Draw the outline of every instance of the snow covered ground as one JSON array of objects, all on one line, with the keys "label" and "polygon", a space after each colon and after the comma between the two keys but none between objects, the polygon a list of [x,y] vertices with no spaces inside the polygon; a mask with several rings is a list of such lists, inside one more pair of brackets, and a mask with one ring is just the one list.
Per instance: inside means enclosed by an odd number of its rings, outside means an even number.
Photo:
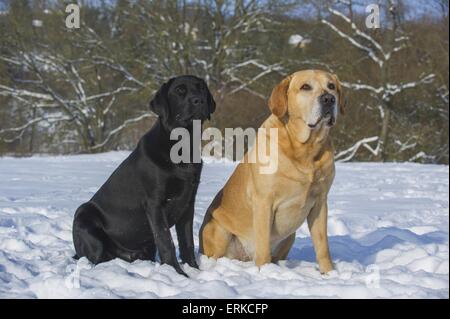
[{"label": "snow covered ground", "polygon": [[[260,270],[252,264],[226,259],[214,260],[198,255],[201,271],[183,265],[190,278],[178,275],[171,267],[147,261],[139,261],[129,264],[118,259],[94,267],[84,258],[77,263],[70,257],[74,254],[71,232],[73,214],[78,205],[90,198],[127,153],[115,152],[95,155],[48,157],[35,157],[23,159],[0,158],[0,298],[114,298],[119,297],[142,298],[239,298],[256,297],[279,298],[375,298],[449,298],[449,166],[407,164],[387,164],[353,163],[337,165],[337,176],[330,195],[329,231],[331,250],[336,270],[327,275],[321,275],[314,260],[314,253],[306,224],[298,231],[296,241],[287,261],[263,266]],[[213,163],[209,161],[204,167],[202,179],[197,198],[194,235],[198,248],[198,232],[204,213],[212,198],[234,169],[234,163]]]}]

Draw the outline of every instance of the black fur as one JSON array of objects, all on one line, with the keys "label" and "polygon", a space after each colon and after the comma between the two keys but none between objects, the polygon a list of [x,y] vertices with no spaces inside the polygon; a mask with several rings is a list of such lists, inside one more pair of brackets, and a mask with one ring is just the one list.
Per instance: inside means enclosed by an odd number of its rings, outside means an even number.
[{"label": "black fur", "polygon": [[134,151],[119,166],[91,199],[78,208],[75,214],[73,226],[73,239],[77,257],[87,257],[94,265],[117,257],[130,262],[138,259],[155,261],[156,250],[159,252],[161,262],[173,266],[177,272],[186,276],[177,261],[174,244],[169,229],[175,224],[179,245],[181,261],[198,268],[195,258],[192,226],[193,226],[194,203],[203,163],[186,163],[174,164],[170,158],[170,149],[176,141],[170,141],[170,131],[177,126],[189,129],[192,137],[192,124],[195,119],[203,120],[208,119],[215,109],[215,103],[204,81],[192,76],[182,76],[170,80],[161,87],[150,104],[150,109],[160,116],[151,130],[142,137]]}]

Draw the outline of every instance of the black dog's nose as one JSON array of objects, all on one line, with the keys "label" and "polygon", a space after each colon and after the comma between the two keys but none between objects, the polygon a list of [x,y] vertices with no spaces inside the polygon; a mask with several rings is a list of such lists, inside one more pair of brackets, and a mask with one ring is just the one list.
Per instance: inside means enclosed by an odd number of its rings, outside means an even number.
[{"label": "black dog's nose", "polygon": [[190,99],[190,103],[195,106],[201,105],[205,102],[199,97],[193,97],[191,98]]}]

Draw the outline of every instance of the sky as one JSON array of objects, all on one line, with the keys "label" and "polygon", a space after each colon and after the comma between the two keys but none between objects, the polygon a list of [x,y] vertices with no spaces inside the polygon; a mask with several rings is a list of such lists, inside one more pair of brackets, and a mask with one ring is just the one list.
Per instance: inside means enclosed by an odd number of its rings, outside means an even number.
[{"label": "sky", "polygon": [[[436,1],[424,0],[402,0],[406,3],[410,5],[410,11],[405,18],[410,19],[414,19],[414,18],[429,14],[433,15],[440,16],[442,12]],[[381,2],[378,0],[354,0],[354,3],[356,3],[355,10],[358,11],[363,12],[365,8],[368,4]],[[84,0],[79,2],[85,3],[89,3],[95,6],[101,5],[103,3],[107,3],[114,4],[117,0]],[[303,14],[307,13],[311,14],[311,6],[307,5],[300,5],[304,1],[298,0],[299,4],[299,12]],[[0,0],[0,10],[5,10],[7,2],[15,0]],[[58,1],[64,1],[68,3],[73,2],[77,2],[76,0],[72,1],[62,0]],[[262,2],[263,0],[259,0]],[[29,0],[32,1],[36,0]],[[52,0],[48,1],[51,2]]]}]

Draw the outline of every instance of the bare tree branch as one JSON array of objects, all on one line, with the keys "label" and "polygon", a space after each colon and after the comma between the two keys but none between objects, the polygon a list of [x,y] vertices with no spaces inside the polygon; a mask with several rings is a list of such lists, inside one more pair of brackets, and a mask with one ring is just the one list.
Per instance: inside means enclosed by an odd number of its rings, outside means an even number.
[{"label": "bare tree branch", "polygon": [[100,143],[95,145],[90,148],[91,150],[95,150],[104,147],[111,139],[113,137],[119,133],[124,129],[130,125],[138,122],[142,120],[148,118],[152,118],[156,116],[153,114],[147,113],[137,117],[125,120],[122,124],[109,132],[104,140]]},{"label": "bare tree branch", "polygon": [[373,143],[371,142],[379,141],[379,137],[378,136],[374,136],[374,137],[365,138],[358,141],[352,146],[346,150],[342,151],[335,155],[335,160],[338,162],[346,162],[352,160],[356,154],[360,147],[363,147],[370,151],[374,156],[377,156],[379,151],[379,146],[380,144],[378,143],[376,148],[375,149],[371,147],[368,143]]}]

